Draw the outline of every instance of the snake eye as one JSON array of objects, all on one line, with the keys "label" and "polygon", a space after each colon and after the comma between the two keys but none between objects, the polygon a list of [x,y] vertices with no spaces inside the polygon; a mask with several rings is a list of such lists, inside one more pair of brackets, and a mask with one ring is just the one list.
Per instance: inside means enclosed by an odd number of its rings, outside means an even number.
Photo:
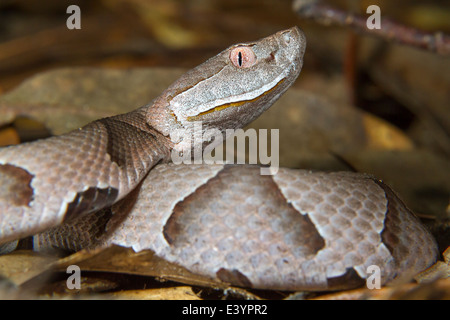
[{"label": "snake eye", "polygon": [[240,47],[233,48],[230,53],[230,59],[231,61],[234,65],[235,66],[239,68],[248,68],[252,66],[256,63],[256,57],[253,51],[250,47],[244,46],[238,46]]}]

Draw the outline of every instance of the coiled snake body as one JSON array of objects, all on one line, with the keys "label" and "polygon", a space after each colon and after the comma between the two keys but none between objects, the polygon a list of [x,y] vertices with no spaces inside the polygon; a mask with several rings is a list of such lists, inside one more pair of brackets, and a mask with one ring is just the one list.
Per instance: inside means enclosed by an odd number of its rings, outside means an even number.
[{"label": "coiled snake body", "polygon": [[413,275],[433,264],[437,257],[437,247],[433,238],[389,187],[371,176],[352,173],[323,173],[281,168],[276,175],[261,175],[259,167],[224,165],[181,165],[167,164],[173,154],[188,153],[197,148],[206,146],[205,140],[194,146],[186,135],[198,120],[202,122],[202,134],[208,139],[215,133],[243,127],[272,105],[289,87],[300,73],[306,42],[302,32],[296,26],[255,42],[234,45],[185,74],[148,105],[126,114],[98,120],[65,135],[0,149],[0,244],[34,234],[35,248],[58,246],[76,250],[114,244],[140,250],[151,249],[159,256],[183,266],[196,273],[245,287],[291,290],[305,289],[312,290],[348,288],[361,285],[367,277],[367,268],[372,265],[380,267],[382,284],[397,278]]}]

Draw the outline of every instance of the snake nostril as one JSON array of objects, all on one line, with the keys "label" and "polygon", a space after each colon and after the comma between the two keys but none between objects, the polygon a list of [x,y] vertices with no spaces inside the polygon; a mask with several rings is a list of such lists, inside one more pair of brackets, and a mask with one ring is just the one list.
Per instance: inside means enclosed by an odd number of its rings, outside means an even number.
[{"label": "snake nostril", "polygon": [[275,61],[276,60],[275,55],[274,51],[273,53],[272,51],[269,56],[268,56],[266,60],[269,62],[271,61]]}]

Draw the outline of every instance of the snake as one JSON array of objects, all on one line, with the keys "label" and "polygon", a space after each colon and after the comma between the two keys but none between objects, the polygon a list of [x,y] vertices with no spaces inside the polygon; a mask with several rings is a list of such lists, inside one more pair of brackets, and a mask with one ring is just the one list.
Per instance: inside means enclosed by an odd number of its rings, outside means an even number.
[{"label": "snake", "polygon": [[[150,250],[163,259],[181,266],[194,273],[237,286],[249,288],[281,290],[338,290],[363,286],[372,276],[371,267],[376,266],[382,285],[401,279],[407,279],[432,265],[438,258],[437,244],[430,232],[387,184],[368,174],[349,172],[326,172],[281,168],[274,174],[263,174],[259,166],[227,163],[173,163],[174,155],[192,155],[222,141],[217,136],[226,136],[229,129],[241,129],[266,110],[295,82],[302,68],[306,44],[305,34],[296,26],[256,41],[235,44],[184,74],[153,101],[131,112],[97,120],[65,134],[0,149],[0,245],[11,252],[17,240],[33,235],[35,250],[58,247],[74,251],[114,245],[130,248],[137,252]],[[193,130],[200,123],[200,130]]]}]

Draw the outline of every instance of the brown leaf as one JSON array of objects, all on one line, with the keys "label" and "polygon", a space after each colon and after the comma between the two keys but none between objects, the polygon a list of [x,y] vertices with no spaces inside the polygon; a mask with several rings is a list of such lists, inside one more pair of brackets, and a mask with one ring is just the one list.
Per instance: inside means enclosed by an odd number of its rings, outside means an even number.
[{"label": "brown leaf", "polygon": [[49,255],[45,255],[27,250],[19,250],[6,255],[0,255],[0,275],[4,276],[17,285],[20,285],[41,274],[47,270],[57,259],[57,257]]},{"label": "brown leaf", "polygon": [[142,290],[127,290],[113,293],[109,296],[116,299],[147,300],[201,300],[193,291],[191,287],[183,286],[179,286],[181,287],[162,288]]},{"label": "brown leaf", "polygon": [[211,287],[219,287],[224,288],[229,286],[225,283],[221,282],[197,275],[180,266],[166,261],[158,257],[151,251],[147,250],[137,253],[132,250],[133,249],[115,246],[107,248],[101,248],[91,251],[83,250],[60,260],[56,262],[52,267],[56,270],[65,271],[69,265],[76,265],[85,271],[92,271],[115,272],[156,277],[162,280],[171,280],[187,284]]},{"label": "brown leaf", "polygon": [[442,254],[444,261],[438,261],[432,266],[419,274],[415,278],[415,280],[420,283],[428,283],[436,280],[442,278],[450,278],[450,246]]},{"label": "brown leaf", "polygon": [[166,69],[162,68],[122,70],[83,68],[68,68],[43,73],[31,78],[14,90],[0,97],[0,124],[10,123],[19,115],[26,115],[41,122],[55,134],[61,134],[80,127],[96,119],[130,111],[146,104],[156,97],[183,72],[179,69]]},{"label": "brown leaf", "polygon": [[384,287],[380,289],[375,289],[371,290],[364,288],[353,290],[334,293],[320,296],[313,299],[314,300],[446,300],[450,299],[450,279],[443,279],[427,284],[404,284],[400,286],[392,287]]}]

